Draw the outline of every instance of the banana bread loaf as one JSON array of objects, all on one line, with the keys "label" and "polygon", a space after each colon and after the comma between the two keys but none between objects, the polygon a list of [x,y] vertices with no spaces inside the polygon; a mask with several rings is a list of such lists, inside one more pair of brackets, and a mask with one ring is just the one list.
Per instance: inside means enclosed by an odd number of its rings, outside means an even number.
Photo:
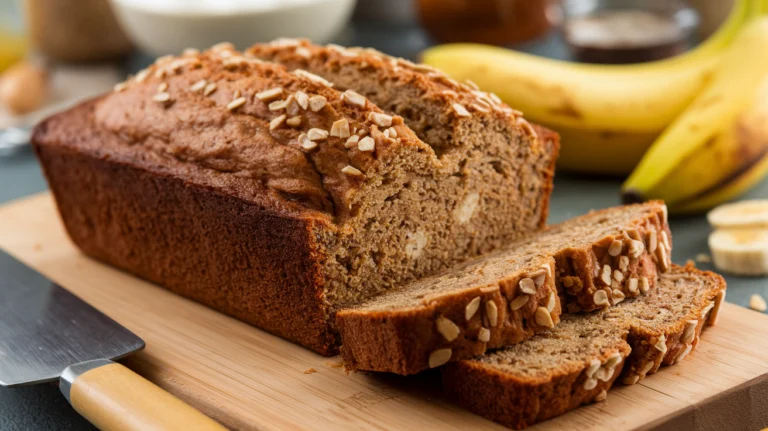
[{"label": "banana bread loaf", "polygon": [[[445,122],[476,131],[477,137],[464,143],[448,139],[441,145],[424,143],[397,115],[388,114],[354,91],[337,92],[329,81],[305,71],[293,71],[241,54],[225,43],[203,53],[190,51],[179,57],[165,57],[106,95],[48,119],[36,128],[32,140],[70,237],[85,253],[328,356],[337,352],[338,342],[333,320],[334,311],[497,248],[523,233],[538,229],[545,223],[558,144],[556,134],[539,129],[538,135],[512,111],[500,103],[487,113],[457,111],[447,98],[442,101]],[[484,140],[487,115],[506,123],[504,141]]]},{"label": "banana bread loaf", "polygon": [[559,325],[524,342],[477,358],[449,364],[442,369],[444,389],[465,408],[511,428],[520,429],[566,412],[586,403],[603,401],[615,380],[630,385],[658,370],[660,366],[679,362],[696,347],[704,325],[713,325],[725,294],[725,281],[717,274],[699,271],[692,267],[673,266],[668,273],[661,275],[657,288],[646,295],[625,301],[617,306],[596,313],[564,315]]},{"label": "banana bread loaf", "polygon": [[[561,300],[571,312],[619,304],[627,297],[635,297],[655,287],[658,275],[668,270],[671,248],[664,204],[658,200],[647,203],[616,207],[592,212],[532,234],[506,245],[504,250],[477,259],[442,274],[390,291],[356,306],[340,310],[336,317],[343,344],[341,349],[347,368],[351,369],[411,374],[449,362],[470,358],[491,349],[518,343],[538,332],[552,327],[559,319]],[[552,275],[558,280],[560,300],[551,286]]]}]

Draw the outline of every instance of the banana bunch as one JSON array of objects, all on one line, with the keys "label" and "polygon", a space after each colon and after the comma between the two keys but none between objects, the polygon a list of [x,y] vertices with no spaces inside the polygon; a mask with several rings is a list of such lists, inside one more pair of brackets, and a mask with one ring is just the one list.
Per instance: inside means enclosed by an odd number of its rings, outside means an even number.
[{"label": "banana bunch", "polygon": [[597,174],[627,175],[661,133],[686,109],[708,82],[724,51],[751,17],[760,13],[759,6],[768,0],[737,0],[731,13],[722,26],[706,41],[693,50],[678,57],[647,63],[627,65],[605,65],[579,64],[539,57],[496,47],[473,44],[451,44],[434,47],[424,52],[421,60],[460,80],[471,79],[484,90],[494,92],[511,106],[524,112],[526,118],[556,130],[561,136],[563,144],[558,162],[559,168],[570,171]]},{"label": "banana bunch", "polygon": [[665,200],[671,212],[684,213],[700,212],[739,195],[761,180],[768,172],[768,54],[768,16],[755,20],[746,26],[722,56],[708,83],[690,105],[663,133],[647,152],[622,187],[624,201],[634,201],[652,198]]}]

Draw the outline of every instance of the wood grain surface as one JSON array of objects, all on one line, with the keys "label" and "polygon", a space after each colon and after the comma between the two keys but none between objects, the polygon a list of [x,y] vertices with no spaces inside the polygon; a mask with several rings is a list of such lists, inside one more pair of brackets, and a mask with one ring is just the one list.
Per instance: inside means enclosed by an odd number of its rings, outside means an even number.
[{"label": "wood grain surface", "polygon": [[[431,430],[506,429],[457,407],[440,393],[439,373],[433,372],[409,378],[385,375],[345,374],[338,358],[324,358],[309,351],[81,255],[67,238],[49,194],[43,193],[0,207],[0,246],[127,327],[145,340],[148,347],[122,363],[230,428],[270,430],[313,429]],[[664,422],[718,397],[727,397],[756,382],[765,382],[768,377],[768,316],[729,304],[723,308],[718,325],[706,330],[697,350],[677,365],[666,368],[633,386],[620,386],[609,392],[607,401],[588,406],[530,428],[536,430],[572,429],[595,430],[641,429]],[[755,406],[765,408],[764,400]]]}]

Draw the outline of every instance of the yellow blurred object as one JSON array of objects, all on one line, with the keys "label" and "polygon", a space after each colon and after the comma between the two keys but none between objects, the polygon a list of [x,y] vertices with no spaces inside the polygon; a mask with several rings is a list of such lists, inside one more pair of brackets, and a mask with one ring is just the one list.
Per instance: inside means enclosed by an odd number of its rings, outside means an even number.
[{"label": "yellow blurred object", "polygon": [[47,73],[45,69],[40,66],[27,62],[20,62],[6,70],[0,77],[0,104],[12,113],[16,115],[22,115],[33,111],[39,108],[44,102],[48,92]]},{"label": "yellow blurred object", "polygon": [[23,58],[27,51],[27,44],[25,39],[23,36],[0,29],[0,73]]},{"label": "yellow blurred object", "polygon": [[732,198],[745,191],[765,175],[762,161],[768,154],[768,55],[768,17],[757,19],[744,29],[724,55],[710,82],[682,115],[669,126],[643,157],[640,163],[622,187],[623,195],[626,201],[653,199],[664,199],[672,210],[691,211],[705,209]]},{"label": "yellow blurred object", "polygon": [[469,44],[443,45],[424,51],[423,61],[446,72],[455,79],[471,79],[484,90],[494,92],[513,108],[522,110],[526,118],[563,133],[562,148],[558,166],[562,169],[579,172],[619,175],[629,173],[657,136],[691,103],[708,81],[724,50],[748,19],[754,0],[738,0],[727,20],[715,34],[697,48],[677,57],[648,63],[625,65],[588,65],[543,58],[501,48]]}]

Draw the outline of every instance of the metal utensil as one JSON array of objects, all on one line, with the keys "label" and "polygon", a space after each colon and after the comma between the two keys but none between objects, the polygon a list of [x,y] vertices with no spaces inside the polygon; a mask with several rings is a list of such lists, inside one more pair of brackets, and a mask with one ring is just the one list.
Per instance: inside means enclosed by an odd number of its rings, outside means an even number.
[{"label": "metal utensil", "polygon": [[190,430],[224,430],[219,424],[123,366],[112,361],[143,349],[145,345],[141,339],[119,324],[70,293],[4,252],[0,249],[0,386],[18,386],[59,380],[61,391],[76,410],[100,429],[110,430],[181,429]]}]

